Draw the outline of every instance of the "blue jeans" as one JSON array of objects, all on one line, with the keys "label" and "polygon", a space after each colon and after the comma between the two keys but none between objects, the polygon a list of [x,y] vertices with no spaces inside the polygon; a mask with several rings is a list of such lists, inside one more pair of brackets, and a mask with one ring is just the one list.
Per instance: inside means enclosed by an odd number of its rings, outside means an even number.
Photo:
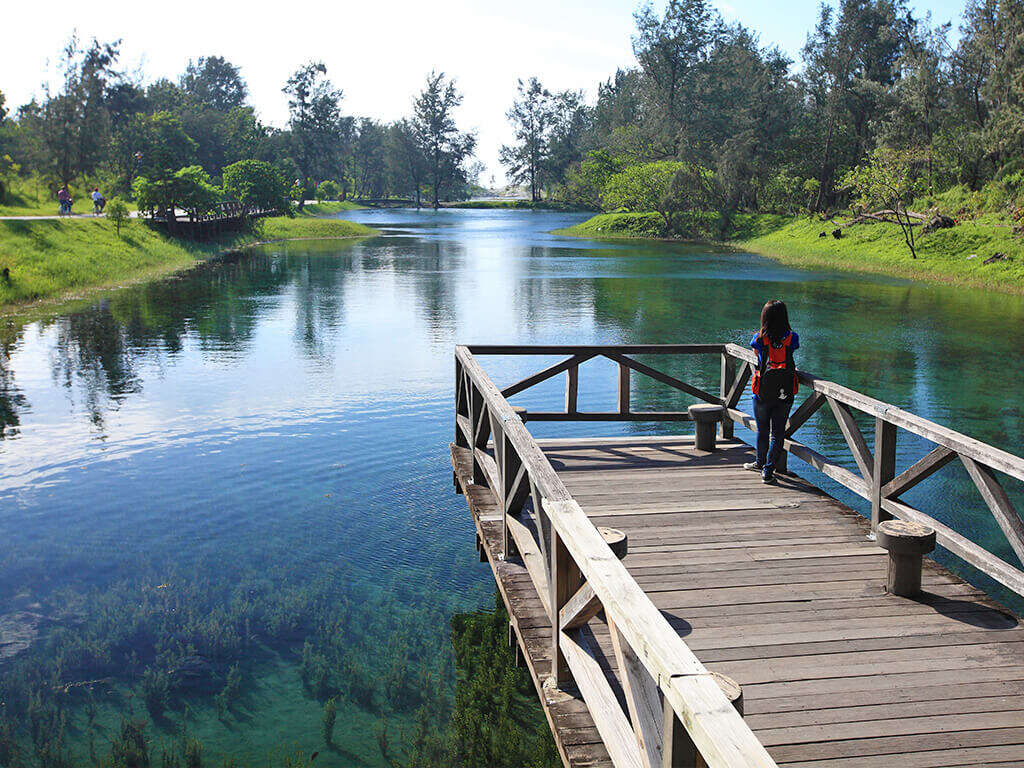
[{"label": "blue jeans", "polygon": [[764,469],[772,471],[782,449],[783,440],[787,421],[792,405],[792,400],[780,401],[770,405],[763,404],[760,400],[755,397],[754,402],[754,414],[758,430],[757,439],[757,463]]}]

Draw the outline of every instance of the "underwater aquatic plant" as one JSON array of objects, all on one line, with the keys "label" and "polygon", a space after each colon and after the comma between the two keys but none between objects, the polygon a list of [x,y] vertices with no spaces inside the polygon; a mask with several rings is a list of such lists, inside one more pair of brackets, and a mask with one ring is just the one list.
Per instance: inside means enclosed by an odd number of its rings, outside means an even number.
[{"label": "underwater aquatic plant", "polygon": [[335,698],[331,698],[325,703],[322,724],[322,734],[324,742],[329,746],[333,746],[334,731],[337,715],[337,703]]}]

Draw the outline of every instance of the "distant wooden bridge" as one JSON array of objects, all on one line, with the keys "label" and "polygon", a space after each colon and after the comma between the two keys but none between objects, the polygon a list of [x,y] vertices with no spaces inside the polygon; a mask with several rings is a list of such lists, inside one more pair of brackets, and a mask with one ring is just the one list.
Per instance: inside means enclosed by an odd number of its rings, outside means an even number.
[{"label": "distant wooden bridge", "polygon": [[[756,362],[751,350],[730,344],[653,346],[459,346],[455,358],[455,440],[450,447],[456,489],[465,495],[475,523],[481,557],[489,563],[510,616],[510,641],[529,670],[565,766],[749,768],[782,765],[806,768],[857,767],[1024,766],[1024,632],[1015,616],[978,589],[921,555],[935,542],[1013,591],[1024,595],[1024,572],[900,499],[903,494],[952,462],[962,463],[1017,556],[1024,559],[1024,525],[999,482],[1024,482],[1024,459],[832,382],[800,372],[808,396],[791,414],[784,448],[872,504],[870,521],[802,479],[786,474],[772,487],[741,467],[752,451],[732,435],[735,422],[754,427],[752,417],[736,408]],[[683,421],[697,419],[696,436],[632,437],[536,440],[523,424],[536,421]],[[611,359],[619,368],[617,407],[604,413],[579,411],[579,365],[595,358]],[[714,355],[722,363],[719,393],[708,393],[638,360],[636,355]],[[796,433],[817,410],[829,407],[852,455],[854,471],[800,443]],[[638,412],[631,407],[630,377],[639,373],[710,406],[675,412]],[[493,355],[565,356],[563,360],[503,389],[496,386],[477,358]],[[563,409],[536,413],[512,406],[507,398],[564,373],[566,383]],[[925,438],[935,448],[897,474],[897,430]],[[874,419],[873,446],[859,429],[854,411]]]},{"label": "distant wooden bridge", "polygon": [[175,236],[199,240],[211,238],[226,232],[240,231],[249,225],[255,219],[278,215],[277,209],[265,208],[231,201],[218,203],[211,211],[203,213],[192,211],[176,210],[171,214],[152,214],[145,220]]}]

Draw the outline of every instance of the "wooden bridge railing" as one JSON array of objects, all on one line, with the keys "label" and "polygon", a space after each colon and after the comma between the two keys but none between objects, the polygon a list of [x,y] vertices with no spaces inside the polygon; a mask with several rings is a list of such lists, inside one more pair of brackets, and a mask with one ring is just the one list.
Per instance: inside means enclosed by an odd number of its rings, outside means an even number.
[{"label": "wooden bridge railing", "polygon": [[[938,543],[954,554],[1019,595],[1024,596],[1024,571],[1006,562],[939,521],[903,501],[900,496],[952,462],[961,462],[1018,559],[1024,562],[1024,524],[998,479],[997,471],[1016,481],[1024,481],[1024,459],[851,389],[801,371],[799,380],[810,389],[810,396],[790,415],[785,449],[871,503],[872,531],[883,520],[894,517],[925,524],[935,529]],[[834,415],[858,470],[854,472],[794,439],[794,434],[815,412],[827,404]],[[913,434],[936,446],[931,451],[897,475],[896,470],[898,428]],[[736,382],[748,380],[756,363],[754,351],[734,344],[724,346],[724,357],[736,361],[729,367]],[[853,418],[853,410],[873,417],[875,430],[873,451]],[[731,419],[755,428],[753,417],[734,408],[738,400],[727,403]]]},{"label": "wooden bridge railing", "polygon": [[[559,686],[573,680],[587,704],[613,763],[619,768],[651,768],[705,764],[711,768],[766,768],[776,765],[705,668],[636,583],[563,484],[520,417],[474,358],[473,352],[507,354],[508,348],[460,348],[456,349],[456,444],[472,451],[474,483],[489,485],[502,509],[506,534],[506,554],[519,551],[552,624],[552,675]],[[581,627],[603,608],[614,643],[629,715],[624,712]],[[518,391],[561,372],[578,368],[578,361],[520,383]],[[625,388],[620,390],[618,418],[629,418],[628,374],[624,374]],[[537,538],[519,517],[528,499],[532,501]],[[572,361],[591,354],[591,348],[571,348]],[[574,418],[587,417],[576,412],[574,389],[566,408]],[[550,354],[546,348],[532,348],[527,354]],[[642,348],[620,348],[614,353],[624,355]],[[673,351],[686,352],[691,349],[674,346]]]},{"label": "wooden bridge railing", "polygon": [[[724,437],[732,437],[734,421],[755,429],[754,418],[737,407],[757,362],[752,350],[733,344],[692,345],[546,346],[458,346],[455,360],[456,444],[472,452],[474,483],[490,487],[503,513],[506,554],[520,554],[552,625],[553,676],[559,686],[572,680],[583,695],[615,765],[645,768],[697,764],[720,768],[775,765],[710,675],[621,564],[555,472],[523,421],[688,421],[687,411],[636,411],[631,408],[630,382],[633,372],[648,377],[701,401],[725,406],[729,418],[720,425]],[[799,371],[809,395],[790,415],[784,449],[872,503],[872,529],[891,516],[927,524],[936,530],[939,544],[1017,593],[1024,596],[1024,572],[902,500],[900,496],[954,460],[961,460],[1014,551],[1024,561],[1024,526],[994,472],[1024,481],[1024,459],[832,382]],[[721,360],[719,393],[711,394],[636,360],[633,355],[717,355]],[[583,413],[578,406],[579,366],[599,356],[619,364],[616,410]],[[826,403],[833,414],[858,470],[854,472],[796,440],[794,434]],[[499,391],[474,355],[568,355],[565,359]],[[602,610],[606,613],[629,713],[623,712],[580,627]],[[514,408],[506,399],[563,373],[566,381],[564,410],[532,412]],[[935,449],[897,475],[896,469],[897,428],[934,442]],[[875,418],[875,450],[869,447],[852,414],[856,410]],[[533,527],[525,513],[529,501]]]}]

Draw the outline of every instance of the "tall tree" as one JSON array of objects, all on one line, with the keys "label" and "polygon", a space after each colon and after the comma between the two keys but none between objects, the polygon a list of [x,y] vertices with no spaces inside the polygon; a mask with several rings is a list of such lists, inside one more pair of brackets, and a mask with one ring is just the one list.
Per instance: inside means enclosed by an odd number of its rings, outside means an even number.
[{"label": "tall tree", "polygon": [[389,146],[388,157],[395,179],[405,179],[404,183],[400,182],[398,191],[413,195],[417,209],[421,206],[421,193],[427,170],[427,160],[415,128],[406,118],[391,125],[388,135]]},{"label": "tall tree", "polygon": [[194,61],[190,60],[180,83],[182,90],[202,105],[221,112],[226,112],[245,103],[248,93],[247,87],[240,73],[239,68],[220,56],[200,57]]},{"label": "tall tree", "polygon": [[823,137],[817,175],[820,183],[817,207],[821,208],[833,197],[835,177],[840,169],[851,167],[874,146],[874,119],[879,113],[885,93],[895,82],[897,64],[908,36],[909,15],[904,0],[841,0],[838,16],[834,15],[831,6],[822,3],[818,23],[804,47],[804,81]]},{"label": "tall tree", "polygon": [[447,79],[443,72],[431,72],[427,79],[425,88],[414,101],[414,114],[413,123],[418,140],[423,148],[426,157],[433,208],[438,208],[444,187],[452,187],[464,179],[463,162],[473,154],[476,139],[473,134],[459,131],[455,122],[454,111],[461,103],[463,98],[456,88],[455,81]]},{"label": "tall tree", "polygon": [[94,39],[87,49],[81,50],[77,39],[73,36],[64,49],[62,61],[64,80],[60,91],[51,97],[48,93],[42,109],[42,137],[50,158],[50,171],[60,183],[68,183],[81,174],[95,171],[104,157],[110,138],[110,120],[105,101],[107,84],[112,76],[112,68],[118,57],[119,42],[103,44]]},{"label": "tall tree", "polygon": [[704,110],[700,108],[703,81],[707,62],[720,33],[720,18],[708,0],[670,0],[660,17],[649,2],[636,13],[637,32],[633,39],[633,49],[643,74],[643,94],[659,146],[659,153],[667,156],[676,155],[690,141]]},{"label": "tall tree", "polygon": [[311,62],[298,70],[289,78],[283,92],[289,95],[289,124],[293,141],[295,162],[303,178],[312,178],[319,181],[339,174],[343,135],[343,120],[340,109],[340,103],[344,93],[339,89],[335,89],[326,76],[326,66],[320,62]]},{"label": "tall tree", "polygon": [[517,143],[511,146],[503,145],[500,150],[500,162],[507,168],[509,179],[515,183],[527,183],[531,193],[531,199],[535,202],[539,201],[544,165],[548,157],[549,148],[548,139],[555,112],[551,93],[543,87],[537,77],[531,77],[528,82],[518,81],[518,96],[506,115],[514,128]]},{"label": "tall tree", "polygon": [[582,161],[586,141],[592,118],[591,111],[586,105],[583,92],[567,90],[553,95],[552,100],[552,115],[544,177],[545,185],[550,187],[563,178],[572,166]]}]

